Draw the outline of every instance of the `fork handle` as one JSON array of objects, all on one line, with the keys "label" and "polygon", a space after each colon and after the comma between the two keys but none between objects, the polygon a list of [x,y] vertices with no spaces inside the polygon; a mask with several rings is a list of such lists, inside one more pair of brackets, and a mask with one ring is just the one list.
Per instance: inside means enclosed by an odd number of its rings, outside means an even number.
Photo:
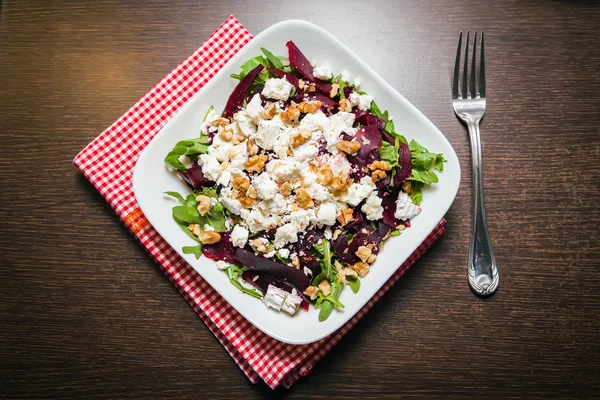
[{"label": "fork handle", "polygon": [[480,136],[479,121],[467,121],[470,138],[472,157],[473,201],[473,222],[470,240],[468,264],[468,279],[471,289],[477,294],[483,296],[491,295],[498,288],[499,278],[492,246],[488,230],[485,210],[483,186],[481,144]]}]

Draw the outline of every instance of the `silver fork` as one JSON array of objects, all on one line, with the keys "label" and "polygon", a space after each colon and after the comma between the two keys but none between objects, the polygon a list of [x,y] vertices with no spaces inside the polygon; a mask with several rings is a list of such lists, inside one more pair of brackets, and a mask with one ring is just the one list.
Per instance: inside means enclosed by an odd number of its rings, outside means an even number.
[{"label": "silver fork", "polygon": [[466,40],[462,83],[459,83],[461,58],[462,31],[459,38],[454,71],[452,92],[453,106],[455,113],[468,127],[471,145],[472,161],[473,195],[473,219],[469,250],[468,267],[468,279],[471,289],[479,295],[485,296],[494,293],[498,286],[499,280],[496,263],[488,231],[484,201],[480,131],[479,124],[485,113],[486,101],[484,42],[484,34],[481,32],[480,61],[479,75],[476,70],[477,31],[474,35],[472,60],[469,77],[468,71],[469,47],[469,31]]}]

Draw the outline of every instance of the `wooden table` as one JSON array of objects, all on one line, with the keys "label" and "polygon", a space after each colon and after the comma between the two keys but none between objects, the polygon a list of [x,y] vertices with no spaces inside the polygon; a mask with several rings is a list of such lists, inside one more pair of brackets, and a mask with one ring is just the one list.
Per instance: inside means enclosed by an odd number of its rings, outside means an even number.
[{"label": "wooden table", "polygon": [[[185,0],[124,2],[105,0],[89,2],[3,0],[0,27],[0,276],[0,397],[252,398],[266,396],[297,398],[472,397],[591,397],[600,395],[600,248],[599,243],[600,201],[600,3],[582,1],[461,1],[317,2],[285,3],[232,1],[208,2]],[[291,389],[272,392],[263,384],[251,385],[226,352],[98,194],[71,164],[72,157],[200,44],[232,12],[254,34],[283,19],[298,18],[317,23],[337,36],[428,116],[445,133],[461,159],[463,176],[459,194],[447,215],[447,233],[314,370]],[[466,283],[466,260],[470,223],[471,176],[469,147],[466,131],[450,110],[450,80],[458,32],[471,28],[486,30],[488,109],[482,128],[488,219],[501,276],[500,292],[487,300],[473,296]]]}]

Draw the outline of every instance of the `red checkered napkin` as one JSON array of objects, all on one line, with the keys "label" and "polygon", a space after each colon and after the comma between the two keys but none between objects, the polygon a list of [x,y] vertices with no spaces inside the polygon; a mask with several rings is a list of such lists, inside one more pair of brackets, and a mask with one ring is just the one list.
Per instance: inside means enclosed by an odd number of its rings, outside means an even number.
[{"label": "red checkered napkin", "polygon": [[444,232],[445,220],[441,221],[426,239],[384,286],[356,315],[335,333],[320,341],[309,345],[291,345],[280,342],[261,332],[237,312],[176,253],[147,221],[136,203],[132,187],[132,175],[135,162],[142,151],[176,111],[198,91],[238,51],[253,37],[232,15],[218,28],[204,44],[162,80],[120,118],[76,156],[74,163],[106,199],[123,221],[156,261],[169,279],[177,288],[247,376],[254,383],[263,380],[272,388],[282,385],[289,387],[301,376],[306,375],[312,368],[369,310],[410,267]]}]

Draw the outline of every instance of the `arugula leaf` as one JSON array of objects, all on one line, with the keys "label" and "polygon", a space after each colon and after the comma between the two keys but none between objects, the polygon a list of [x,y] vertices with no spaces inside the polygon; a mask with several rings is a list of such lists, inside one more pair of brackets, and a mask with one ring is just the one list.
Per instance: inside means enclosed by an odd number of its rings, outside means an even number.
[{"label": "arugula leaf", "polygon": [[203,118],[203,122],[205,122],[208,116],[213,109],[214,111],[214,107],[215,106],[211,105],[206,112]]},{"label": "arugula leaf", "polygon": [[163,193],[165,194],[175,198],[176,199],[181,203],[185,202],[184,201],[184,199],[182,195],[177,192],[172,191],[168,191]]},{"label": "arugula leaf", "polygon": [[182,156],[187,156],[192,158],[195,156],[206,153],[210,144],[209,139],[207,135],[202,134],[199,138],[184,140],[177,143],[173,149],[167,155],[164,160],[166,164],[175,169],[185,171],[188,169],[178,160]]},{"label": "arugula leaf", "polygon": [[273,67],[283,70],[284,68],[282,61],[268,50],[262,47],[260,49],[266,57],[269,62],[273,65]]},{"label": "arugula leaf", "polygon": [[199,259],[202,254],[202,244],[199,244],[195,246],[184,246],[182,249],[184,254],[194,254],[197,260],[198,259]]},{"label": "arugula leaf", "polygon": [[249,289],[245,287],[236,279],[230,279],[230,282],[236,287],[244,293],[249,295],[258,299],[262,299],[264,297],[255,289]]},{"label": "arugula leaf", "polygon": [[411,196],[410,194],[411,199],[415,205],[419,205],[421,201],[423,196],[422,189],[424,185],[423,183],[413,181],[412,184],[412,191]]},{"label": "arugula leaf", "polygon": [[387,142],[383,140],[382,145],[379,149],[380,157],[382,161],[385,161],[393,167],[398,166],[399,156],[398,150],[393,146]]},{"label": "arugula leaf", "polygon": [[182,231],[188,235],[191,238],[197,242],[200,242],[198,238],[189,230],[188,225],[190,224],[185,223],[185,222],[178,219],[173,215],[173,218]]},{"label": "arugula leaf", "polygon": [[243,65],[242,63],[241,67],[240,67],[242,71],[238,74],[231,74],[230,76],[235,79],[242,80],[245,75],[257,66],[261,64],[266,65],[266,59],[262,56],[257,56],[247,60]]},{"label": "arugula leaf", "polygon": [[321,302],[321,308],[319,313],[318,320],[321,322],[325,321],[331,314],[334,308],[337,306],[344,309],[344,305],[337,300],[341,292],[343,285],[334,283],[332,285],[332,293],[328,296],[322,296],[320,292],[321,298],[319,299]]},{"label": "arugula leaf", "polygon": [[245,287],[240,283],[238,279],[244,271],[248,269],[246,266],[241,268],[235,265],[231,264],[231,266],[224,270],[226,274],[232,284],[244,293],[256,298],[261,299],[264,297],[255,289],[250,289]]},{"label": "arugula leaf", "polygon": [[[371,103],[371,107],[369,111],[375,116],[383,119],[383,114],[374,100]],[[359,94],[365,94],[367,93],[359,92]]]},{"label": "arugula leaf", "polygon": [[346,278],[348,279],[348,283],[351,289],[355,294],[358,293],[358,292],[360,288],[360,280],[357,278]]}]

